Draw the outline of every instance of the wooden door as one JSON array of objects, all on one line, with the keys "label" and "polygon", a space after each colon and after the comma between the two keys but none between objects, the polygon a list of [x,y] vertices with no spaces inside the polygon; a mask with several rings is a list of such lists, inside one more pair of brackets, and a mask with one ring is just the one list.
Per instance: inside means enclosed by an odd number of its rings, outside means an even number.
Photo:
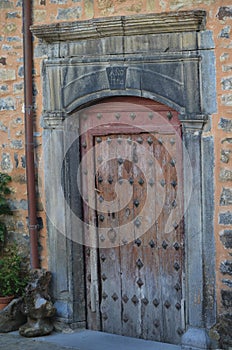
[{"label": "wooden door", "polygon": [[86,276],[87,312],[88,328],[93,329],[100,329],[106,332],[159,341],[179,344],[184,327],[184,305],[182,289],[183,267],[183,239],[181,173],[181,134],[177,113],[160,104],[136,99],[128,102],[123,99],[100,104],[88,110],[81,119],[82,143],[82,184],[84,203],[84,215],[87,225],[85,229],[86,247]]}]

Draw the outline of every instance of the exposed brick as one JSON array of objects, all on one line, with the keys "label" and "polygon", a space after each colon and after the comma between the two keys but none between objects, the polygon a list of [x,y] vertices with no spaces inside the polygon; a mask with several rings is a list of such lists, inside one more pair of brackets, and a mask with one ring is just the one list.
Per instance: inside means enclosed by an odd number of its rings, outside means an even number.
[{"label": "exposed brick", "polygon": [[232,181],[232,171],[227,169],[224,169],[224,168],[220,170],[220,176],[219,174],[220,181],[224,182],[231,181]]},{"label": "exposed brick", "polygon": [[0,111],[7,110],[15,110],[15,100],[10,97],[5,97],[7,98],[0,98]]},{"label": "exposed brick", "polygon": [[227,17],[232,17],[232,6],[228,7],[230,6],[226,7],[220,7],[218,12],[217,17],[220,19],[218,20],[222,20]]},{"label": "exposed brick", "polygon": [[230,33],[231,27],[229,26],[227,26],[223,28],[219,35],[220,38],[225,38],[229,39],[230,37]]},{"label": "exposed brick", "polygon": [[228,290],[221,290],[221,297],[222,303],[225,308],[229,308],[232,307],[232,291]]},{"label": "exposed brick", "polygon": [[232,106],[232,95],[223,95],[222,98],[222,104],[226,106]]},{"label": "exposed brick", "polygon": [[220,233],[220,239],[223,244],[226,248],[231,249],[232,247],[232,230],[225,230]]},{"label": "exposed brick", "polygon": [[0,81],[8,81],[15,80],[16,78],[16,74],[15,70],[11,69],[0,68]]},{"label": "exposed brick", "polygon": [[76,7],[65,9],[61,9],[63,8],[58,9],[58,12],[57,19],[62,20],[78,19],[79,18],[81,14],[81,10],[82,10],[80,6]]},{"label": "exposed brick", "polygon": [[224,274],[232,275],[232,260],[228,261],[228,260],[221,262],[220,269],[221,273]]},{"label": "exposed brick", "polygon": [[222,89],[225,90],[231,90],[232,88],[232,77],[227,77],[229,78],[222,79],[221,83],[222,85]]},{"label": "exposed brick", "polygon": [[223,188],[220,199],[220,205],[222,206],[231,205],[232,203],[232,189],[230,188]]}]

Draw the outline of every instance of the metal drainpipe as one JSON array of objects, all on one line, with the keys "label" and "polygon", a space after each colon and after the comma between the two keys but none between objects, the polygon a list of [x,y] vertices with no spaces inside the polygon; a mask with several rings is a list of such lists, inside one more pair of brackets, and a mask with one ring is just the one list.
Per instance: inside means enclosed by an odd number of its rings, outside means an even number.
[{"label": "metal drainpipe", "polygon": [[24,67],[24,93],[25,115],[25,141],[26,163],[27,186],[28,208],[30,243],[30,250],[31,268],[39,268],[38,243],[38,231],[36,209],[36,200],[35,177],[34,148],[33,125],[33,91],[32,68],[33,64],[32,41],[32,35],[30,30],[32,11],[31,0],[23,0],[23,45]]}]

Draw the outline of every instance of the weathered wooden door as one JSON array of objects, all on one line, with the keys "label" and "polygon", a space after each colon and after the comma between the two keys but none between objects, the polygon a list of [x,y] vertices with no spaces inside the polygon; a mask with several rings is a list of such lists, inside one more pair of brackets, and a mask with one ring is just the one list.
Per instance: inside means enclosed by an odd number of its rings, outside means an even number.
[{"label": "weathered wooden door", "polygon": [[106,332],[153,340],[178,344],[184,329],[184,306],[182,286],[183,272],[183,239],[181,173],[181,133],[177,113],[163,105],[142,99],[112,100],[107,103],[102,103],[85,111],[81,118],[82,146],[82,187],[84,203],[84,209],[86,249],[86,272],[87,320],[89,329],[100,329]]}]

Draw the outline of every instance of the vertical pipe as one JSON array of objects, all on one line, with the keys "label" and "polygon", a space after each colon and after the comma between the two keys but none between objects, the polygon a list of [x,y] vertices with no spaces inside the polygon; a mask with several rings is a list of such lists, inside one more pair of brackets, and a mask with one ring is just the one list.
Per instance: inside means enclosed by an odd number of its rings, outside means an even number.
[{"label": "vertical pipe", "polygon": [[34,151],[33,122],[33,92],[32,69],[33,62],[32,45],[32,35],[30,30],[32,9],[31,0],[23,0],[23,39],[24,61],[24,93],[25,115],[25,141],[26,163],[27,186],[28,206],[29,227],[30,241],[30,248],[31,268],[39,268],[38,243],[38,230],[37,226],[36,203],[35,176]]}]

